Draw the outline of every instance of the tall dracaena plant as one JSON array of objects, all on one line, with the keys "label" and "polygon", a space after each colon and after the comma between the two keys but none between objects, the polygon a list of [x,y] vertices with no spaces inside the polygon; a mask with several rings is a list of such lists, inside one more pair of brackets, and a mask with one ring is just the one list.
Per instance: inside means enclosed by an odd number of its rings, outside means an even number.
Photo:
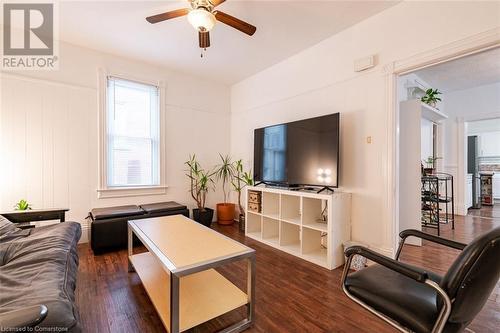
[{"label": "tall dracaena plant", "polygon": [[240,214],[244,214],[244,208],[241,202],[241,194],[244,187],[253,185],[253,178],[250,171],[244,171],[242,160],[241,159],[234,162],[234,169],[235,173],[233,178],[232,183],[234,189],[238,194],[238,203]]},{"label": "tall dracaena plant", "polygon": [[217,167],[215,173],[218,180],[222,180],[222,186],[224,197],[224,203],[227,203],[228,196],[229,194],[229,190],[228,186],[232,181],[235,172],[233,163],[229,155],[225,155],[219,154],[221,162]]},{"label": "tall dracaena plant", "polygon": [[214,181],[213,180],[214,172],[204,170],[196,159],[195,155],[190,155],[189,160],[184,163],[189,168],[185,171],[187,176],[190,180],[190,192],[191,196],[195,201],[199,210],[203,212],[205,211],[206,197],[209,190],[213,185]]}]

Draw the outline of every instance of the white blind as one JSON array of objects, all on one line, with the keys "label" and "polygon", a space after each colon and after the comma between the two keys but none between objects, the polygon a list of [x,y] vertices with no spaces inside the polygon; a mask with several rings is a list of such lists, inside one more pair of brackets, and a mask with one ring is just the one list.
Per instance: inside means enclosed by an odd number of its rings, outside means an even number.
[{"label": "white blind", "polygon": [[160,168],[159,149],[160,125],[159,90],[157,86],[144,84],[125,80],[113,77],[107,77],[107,186],[112,187],[151,186],[160,184],[159,170]]}]

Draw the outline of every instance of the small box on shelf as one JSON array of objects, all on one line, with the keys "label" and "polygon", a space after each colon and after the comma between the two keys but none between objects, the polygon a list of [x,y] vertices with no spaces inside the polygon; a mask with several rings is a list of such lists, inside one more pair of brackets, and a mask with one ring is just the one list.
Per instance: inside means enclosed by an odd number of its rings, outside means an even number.
[{"label": "small box on shelf", "polygon": [[247,203],[248,209],[250,212],[261,213],[262,211],[262,192],[258,191],[249,190],[248,193]]},{"label": "small box on shelf", "polygon": [[261,200],[262,192],[258,191],[249,190],[248,193],[248,202],[254,203],[261,204]]},{"label": "small box on shelf", "polygon": [[250,212],[261,213],[261,205],[256,203],[249,202],[248,205],[248,209]]}]

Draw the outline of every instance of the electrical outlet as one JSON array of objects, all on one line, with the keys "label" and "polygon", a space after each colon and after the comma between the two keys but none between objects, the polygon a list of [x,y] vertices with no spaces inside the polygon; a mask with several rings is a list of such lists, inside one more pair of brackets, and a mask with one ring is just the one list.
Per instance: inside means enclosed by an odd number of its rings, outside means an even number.
[{"label": "electrical outlet", "polygon": [[366,139],[367,144],[371,144],[372,142],[372,137],[370,136],[369,135]]}]

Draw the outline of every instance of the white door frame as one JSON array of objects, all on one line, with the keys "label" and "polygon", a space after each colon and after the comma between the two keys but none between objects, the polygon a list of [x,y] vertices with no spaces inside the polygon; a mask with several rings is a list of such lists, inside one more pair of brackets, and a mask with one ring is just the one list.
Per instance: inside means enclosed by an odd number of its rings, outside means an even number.
[{"label": "white door frame", "polygon": [[405,59],[395,61],[384,66],[383,70],[386,88],[385,105],[388,111],[387,143],[386,160],[388,162],[385,166],[387,181],[386,190],[386,200],[384,204],[384,219],[391,222],[386,234],[392,241],[392,252],[395,253],[399,240],[399,223],[398,219],[399,213],[399,190],[398,171],[399,167],[398,163],[399,133],[399,112],[397,100],[397,77],[414,71],[462,57],[480,52],[500,46],[500,28],[495,28],[442,46],[413,56]]}]

